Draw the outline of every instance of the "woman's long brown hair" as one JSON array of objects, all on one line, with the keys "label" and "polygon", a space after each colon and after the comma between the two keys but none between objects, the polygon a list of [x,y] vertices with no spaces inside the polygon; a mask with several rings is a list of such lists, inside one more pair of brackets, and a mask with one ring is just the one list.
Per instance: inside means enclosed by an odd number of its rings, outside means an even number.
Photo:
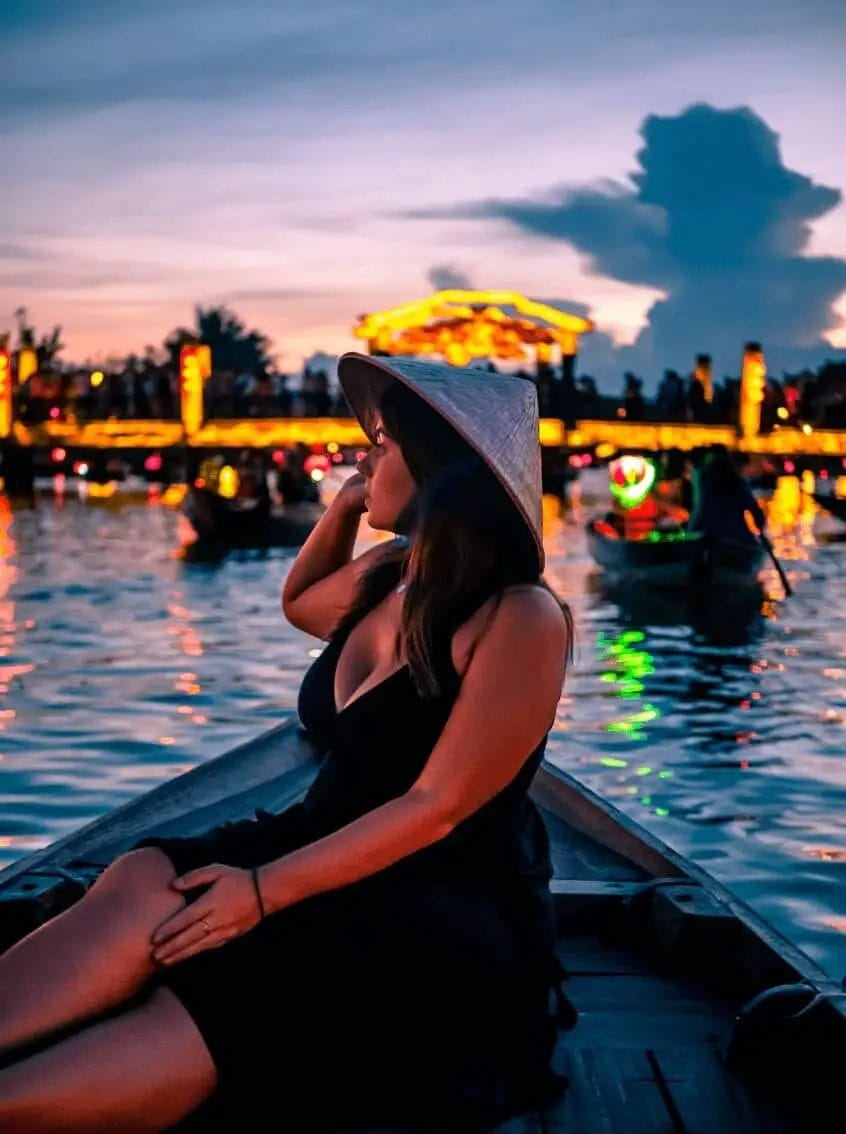
[{"label": "woman's long brown hair", "polygon": [[[393,549],[362,578],[356,598],[332,635],[342,637],[403,578],[407,584],[402,611],[402,630],[411,675],[421,696],[434,698],[456,683],[451,661],[451,640],[456,629],[493,595],[499,600],[505,587],[520,583],[538,583],[553,593],[541,575],[538,554],[531,532],[495,475],[470,445],[432,408],[398,381],[384,392],[379,408],[386,431],[397,443],[419,490],[397,528],[412,538],[395,540]],[[555,595],[568,623],[572,655],[573,624],[569,606]]]}]

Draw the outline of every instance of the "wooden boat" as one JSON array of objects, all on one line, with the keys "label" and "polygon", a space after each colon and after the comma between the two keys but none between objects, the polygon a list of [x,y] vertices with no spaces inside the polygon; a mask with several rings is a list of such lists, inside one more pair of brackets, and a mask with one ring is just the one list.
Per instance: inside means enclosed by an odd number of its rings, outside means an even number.
[{"label": "wooden boat", "polygon": [[321,502],[309,500],[279,508],[257,505],[252,507],[230,501],[209,489],[192,486],[186,492],[182,505],[182,517],[186,523],[180,535],[183,559],[193,562],[218,562],[233,552],[266,551],[272,548],[302,546],[324,510]]},{"label": "wooden boat", "polygon": [[827,511],[837,519],[846,521],[846,498],[837,497],[832,494],[818,493],[816,492],[812,494],[815,502],[822,508]]},{"label": "wooden boat", "polygon": [[[549,831],[554,865],[553,891],[559,923],[559,954],[569,973],[566,992],[581,1014],[574,1029],[561,1034],[555,1057],[556,1069],[570,1078],[569,1088],[542,1112],[509,1119],[496,1130],[518,1134],[561,1129],[586,1134],[800,1134],[842,1129],[842,1119],[833,1118],[843,1101],[839,1081],[846,1048],[846,993],[812,961],[697,865],[684,859],[562,770],[544,762],[533,783],[533,794]],[[110,861],[145,834],[192,834],[223,821],[251,816],[257,807],[280,810],[302,796],[315,772],[315,752],[295,719],[161,786],[0,872],[0,949],[76,900]],[[213,1099],[179,1127],[180,1134],[216,1131]]]},{"label": "wooden boat", "polygon": [[738,587],[755,585],[767,557],[766,549],[758,543],[705,538],[699,533],[676,532],[656,533],[655,537],[635,541],[612,537],[597,529],[598,519],[593,519],[586,526],[588,548],[595,561],[610,576],[627,583],[643,583],[659,585],[663,587],[714,586]]}]

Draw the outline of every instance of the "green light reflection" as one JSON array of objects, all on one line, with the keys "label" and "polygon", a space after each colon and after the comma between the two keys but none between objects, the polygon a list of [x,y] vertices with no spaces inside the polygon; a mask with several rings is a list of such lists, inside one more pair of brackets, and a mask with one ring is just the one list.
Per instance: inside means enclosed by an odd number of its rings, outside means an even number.
[{"label": "green light reflection", "polygon": [[[597,636],[597,648],[600,661],[605,663],[605,671],[600,676],[601,682],[614,686],[614,697],[624,701],[640,700],[646,690],[645,679],[656,671],[653,656],[644,646],[647,637],[644,631],[626,628],[613,636],[602,630]],[[631,742],[642,742],[649,739],[646,727],[661,717],[661,709],[649,702],[641,702],[639,706],[630,705],[631,711],[617,719],[603,724],[605,732],[622,735]],[[620,758],[602,757],[600,763],[608,767],[629,768],[629,762]],[[636,777],[646,777],[656,773],[650,765],[642,764],[631,770]],[[658,772],[660,778],[667,778],[671,773]]]}]

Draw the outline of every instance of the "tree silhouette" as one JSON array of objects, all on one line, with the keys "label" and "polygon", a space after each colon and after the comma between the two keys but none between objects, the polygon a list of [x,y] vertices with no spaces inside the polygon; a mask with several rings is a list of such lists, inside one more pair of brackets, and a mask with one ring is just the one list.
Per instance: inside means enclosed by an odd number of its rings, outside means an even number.
[{"label": "tree silhouette", "polygon": [[166,339],[164,345],[174,369],[178,366],[179,352],[183,345],[195,343],[206,343],[211,349],[214,370],[232,370],[239,373],[245,371],[258,375],[266,373],[272,362],[268,351],[270,344],[269,338],[257,330],[248,330],[236,314],[224,306],[204,309],[198,306],[195,313],[196,329],[176,328]]},{"label": "tree silhouette", "polygon": [[18,326],[18,337],[17,350],[28,349],[35,350],[39,366],[52,362],[65,346],[61,341],[61,326],[55,326],[50,334],[44,334],[39,341],[34,327],[28,324],[27,317],[27,308],[19,307],[14,313]]}]

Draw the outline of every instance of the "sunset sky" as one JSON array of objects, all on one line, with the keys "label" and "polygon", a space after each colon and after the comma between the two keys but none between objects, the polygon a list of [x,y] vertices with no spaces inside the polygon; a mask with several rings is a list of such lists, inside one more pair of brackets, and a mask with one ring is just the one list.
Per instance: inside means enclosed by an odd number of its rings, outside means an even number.
[{"label": "sunset sky", "polygon": [[650,387],[666,365],[688,371],[697,350],[713,353],[715,376],[736,371],[744,338],[762,339],[771,367],[813,364],[846,351],[846,179],[846,5],[840,0],[631,0],[398,3],[394,0],[320,0],[298,5],[274,0],[6,0],[0,6],[0,129],[4,154],[0,215],[0,331],[13,327],[13,311],[23,304],[39,330],[62,324],[67,358],[93,361],[160,343],[173,326],[191,324],[194,306],[224,303],[271,337],[280,368],[291,373],[316,349],[334,353],[357,346],[350,332],[357,315],[427,295],[437,281],[510,288],[590,314],[599,331],[585,339],[579,367],[616,389],[624,366],[638,367]]}]

